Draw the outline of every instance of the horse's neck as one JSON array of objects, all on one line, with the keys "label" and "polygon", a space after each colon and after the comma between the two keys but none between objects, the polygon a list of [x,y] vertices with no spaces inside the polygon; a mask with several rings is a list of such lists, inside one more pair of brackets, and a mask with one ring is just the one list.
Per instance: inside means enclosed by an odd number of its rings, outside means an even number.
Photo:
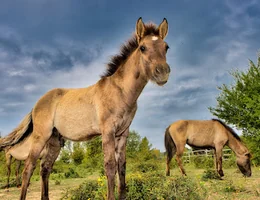
[{"label": "horse's neck", "polygon": [[237,139],[230,133],[229,134],[229,140],[227,145],[229,146],[231,150],[233,150],[236,155],[240,155],[245,154],[248,150],[242,142]]},{"label": "horse's neck", "polygon": [[137,54],[133,53],[126,63],[125,63],[121,66],[119,68],[113,76],[111,76],[112,81],[114,81],[121,89],[122,90],[125,97],[128,105],[135,105],[137,100],[148,81],[147,78],[141,75],[145,73],[141,72],[141,67],[139,67],[140,63],[136,61],[135,57],[136,55]]}]

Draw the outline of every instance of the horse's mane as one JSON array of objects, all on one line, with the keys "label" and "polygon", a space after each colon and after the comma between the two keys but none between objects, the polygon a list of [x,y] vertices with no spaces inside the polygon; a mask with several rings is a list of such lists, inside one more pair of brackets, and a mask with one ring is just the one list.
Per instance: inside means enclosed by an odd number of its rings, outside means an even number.
[{"label": "horse's mane", "polygon": [[218,122],[222,125],[229,131],[230,131],[233,136],[238,140],[241,141],[241,139],[237,134],[231,127],[227,125],[222,121],[218,119],[212,119],[213,121],[217,121]]},{"label": "horse's mane", "polygon": [[[114,74],[117,70],[127,59],[136,49],[138,47],[138,43],[136,35],[135,35],[124,44],[121,47],[120,53],[112,57],[110,61],[107,65],[107,69],[105,73],[101,76],[101,78],[106,77],[108,77]],[[159,36],[159,30],[156,26],[155,24],[151,23],[147,24],[145,24],[145,29],[144,36],[152,35]]]}]

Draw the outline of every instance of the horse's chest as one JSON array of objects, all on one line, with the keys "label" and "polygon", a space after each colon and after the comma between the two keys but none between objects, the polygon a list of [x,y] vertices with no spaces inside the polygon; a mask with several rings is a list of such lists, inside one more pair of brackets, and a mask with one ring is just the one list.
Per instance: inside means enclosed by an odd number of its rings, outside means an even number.
[{"label": "horse's chest", "polygon": [[117,129],[116,127],[117,131],[116,130],[117,134],[121,134],[121,132],[128,128],[130,126],[135,114],[135,112],[124,112],[126,113],[117,116],[115,122]]}]

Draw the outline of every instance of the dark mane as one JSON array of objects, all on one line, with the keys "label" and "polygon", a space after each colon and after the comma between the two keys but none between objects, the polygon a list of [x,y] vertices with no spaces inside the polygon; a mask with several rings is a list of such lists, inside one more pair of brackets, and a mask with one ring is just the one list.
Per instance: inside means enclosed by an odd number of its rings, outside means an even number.
[{"label": "dark mane", "polygon": [[[105,73],[101,76],[101,78],[106,77],[108,77],[114,74],[120,66],[121,65],[125,62],[130,55],[135,51],[138,46],[138,44],[136,36],[135,35],[124,44],[121,47],[120,53],[112,57],[110,61],[107,65],[107,69]],[[145,31],[144,36],[152,35],[159,36],[159,31],[155,24],[151,23],[147,24],[145,24]]]},{"label": "dark mane", "polygon": [[231,132],[231,133],[237,140],[241,141],[241,139],[233,129],[227,125],[222,121],[218,119],[213,119],[211,120],[216,121],[223,125],[227,130]]}]

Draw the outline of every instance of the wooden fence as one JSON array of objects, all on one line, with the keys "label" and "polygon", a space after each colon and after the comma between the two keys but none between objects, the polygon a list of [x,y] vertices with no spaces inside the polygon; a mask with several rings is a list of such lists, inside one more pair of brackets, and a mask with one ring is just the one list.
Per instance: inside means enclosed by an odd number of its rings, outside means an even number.
[{"label": "wooden fence", "polygon": [[[213,150],[203,149],[199,150],[191,150],[185,151],[182,157],[183,162],[188,163],[190,163],[192,159],[192,158],[197,157],[214,157],[214,153]],[[223,149],[222,153],[223,157],[222,156],[223,160],[227,160],[230,159],[230,158],[232,154],[232,150],[230,149]]]}]

